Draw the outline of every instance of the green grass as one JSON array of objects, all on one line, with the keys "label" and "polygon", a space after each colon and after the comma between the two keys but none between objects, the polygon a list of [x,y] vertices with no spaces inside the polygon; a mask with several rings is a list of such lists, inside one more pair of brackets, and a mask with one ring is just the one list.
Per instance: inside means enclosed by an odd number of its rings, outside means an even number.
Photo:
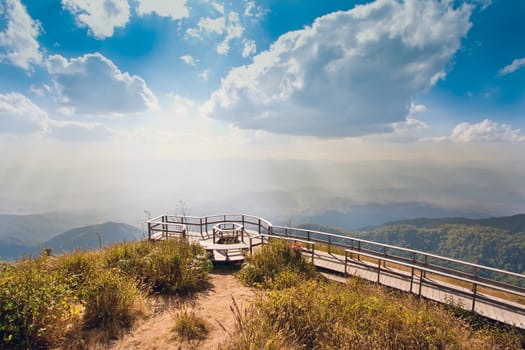
[{"label": "green grass", "polygon": [[65,255],[22,259],[12,264],[0,264],[0,349],[54,348],[58,347],[71,348],[84,346],[90,333],[98,331],[101,342],[115,338],[147,314],[146,301],[147,294],[186,294],[206,288],[207,275],[212,266],[201,247],[179,240],[156,242],[145,241],[117,244],[98,251],[78,251]]},{"label": "green grass", "polygon": [[266,244],[254,252],[252,256],[248,258],[237,275],[243,283],[249,286],[257,286],[267,288],[285,288],[300,282],[307,278],[311,278],[317,275],[315,268],[313,264],[303,259],[300,245],[287,242],[283,240],[274,240],[270,244]]},{"label": "green grass", "polygon": [[205,338],[209,332],[208,329],[207,322],[201,317],[196,315],[194,311],[190,310],[186,307],[183,307],[180,311],[176,313],[174,318],[175,324],[173,330],[181,341],[201,340]]},{"label": "green grass", "polygon": [[[523,335],[512,329],[474,325],[457,316],[453,309],[405,294],[391,291],[358,278],[349,278],[346,284],[325,281],[304,270],[307,263],[299,261],[293,247],[280,243],[273,243],[256,252],[238,275],[246,284],[264,287],[266,292],[259,295],[248,310],[243,314],[235,307],[237,327],[229,342],[223,345],[224,350],[279,349],[444,349],[522,349]],[[279,263],[287,267],[279,269]]]}]

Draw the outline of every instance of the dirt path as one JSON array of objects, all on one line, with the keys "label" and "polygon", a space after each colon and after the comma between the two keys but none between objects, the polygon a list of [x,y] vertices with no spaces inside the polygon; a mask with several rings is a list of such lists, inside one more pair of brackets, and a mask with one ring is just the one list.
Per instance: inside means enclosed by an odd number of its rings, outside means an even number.
[{"label": "dirt path", "polygon": [[214,350],[227,339],[228,334],[219,324],[232,333],[235,322],[234,315],[230,309],[233,297],[241,308],[247,307],[249,298],[255,294],[253,290],[244,286],[230,273],[210,273],[210,282],[212,287],[194,298],[186,301],[187,305],[208,322],[209,333],[206,339],[196,342],[180,342],[173,331],[174,323],[174,316],[180,308],[180,303],[168,303],[163,309],[142,323],[133,331],[125,336],[110,348],[113,350],[136,349],[162,349],[187,350],[191,349]]}]

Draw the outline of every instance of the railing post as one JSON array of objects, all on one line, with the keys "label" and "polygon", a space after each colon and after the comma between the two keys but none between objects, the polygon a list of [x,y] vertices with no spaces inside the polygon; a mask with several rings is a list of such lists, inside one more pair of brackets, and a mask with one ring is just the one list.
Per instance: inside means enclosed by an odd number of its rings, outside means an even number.
[{"label": "railing post", "polygon": [[162,223],[163,223],[162,226],[162,233],[165,239],[167,239],[167,235],[166,224],[165,225],[166,220],[166,216],[164,214],[161,219]]},{"label": "railing post", "polygon": [[209,238],[208,229],[208,218],[206,215],[205,220],[205,230],[208,238]]},{"label": "railing post", "polygon": [[244,244],[244,227],[245,226],[241,227],[241,240]]},{"label": "railing post", "polygon": [[419,283],[419,287],[418,296],[421,296],[422,291],[423,275],[423,270],[420,270]]},{"label": "railing post", "polygon": [[331,250],[332,236],[328,236],[328,254],[331,254]]},{"label": "railing post", "polygon": [[216,240],[216,232],[215,228],[212,229],[213,233],[213,244],[215,244]]},{"label": "railing post", "polygon": [[253,247],[252,249],[253,245],[252,242],[253,238],[251,237],[249,237],[249,249],[250,257],[252,256],[253,252]]},{"label": "railing post", "polygon": [[147,225],[148,227],[148,239],[151,240],[152,231],[151,230],[151,222],[148,221]]},{"label": "railing post", "polygon": [[[473,282],[472,291],[473,294],[472,299],[472,304],[471,311],[474,312],[475,310],[475,305],[477,293],[477,283],[475,282]],[[477,268],[478,267],[474,266],[473,271],[473,280],[476,281],[477,279]]]},{"label": "railing post", "polygon": [[359,253],[361,250],[361,241],[358,241],[358,252],[357,257],[358,255],[358,261],[360,261],[360,253]]},{"label": "railing post", "polygon": [[199,219],[200,226],[199,224],[200,228],[200,233],[202,239],[203,233],[203,229],[202,225],[203,227],[202,218],[201,216]]},{"label": "railing post", "polygon": [[258,222],[258,233],[261,234],[261,220],[259,217]]},{"label": "railing post", "polygon": [[[424,267],[427,268],[428,268],[428,255],[425,254],[424,263]],[[425,272],[424,270],[423,275],[426,279],[426,271]]]},{"label": "railing post", "polygon": [[344,277],[347,277],[348,275],[347,271],[348,259],[348,252],[345,248],[345,258],[344,273]]},{"label": "railing post", "polygon": [[311,232],[309,231],[307,231],[307,240],[310,241],[311,237]]},{"label": "railing post", "polygon": [[377,283],[380,284],[380,280],[381,264],[381,260],[382,259],[378,258],[378,268],[377,279]]},{"label": "railing post", "polygon": [[[383,255],[386,259],[387,255],[387,252],[386,254],[387,248],[386,246],[383,246]],[[387,268],[386,267],[386,260],[383,260],[383,267]]]},{"label": "railing post", "polygon": [[416,254],[417,253],[413,252],[413,261],[411,269],[411,274],[410,289],[410,293],[412,293],[414,277],[414,266],[416,262]]},{"label": "railing post", "polygon": [[311,261],[313,265],[314,262],[314,257],[315,247],[315,243],[311,243]]}]

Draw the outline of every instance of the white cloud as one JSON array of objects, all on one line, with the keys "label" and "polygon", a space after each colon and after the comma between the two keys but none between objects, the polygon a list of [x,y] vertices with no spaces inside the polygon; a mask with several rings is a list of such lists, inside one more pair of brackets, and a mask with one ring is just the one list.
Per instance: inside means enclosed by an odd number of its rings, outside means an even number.
[{"label": "white cloud", "polygon": [[0,134],[15,135],[32,134],[37,133],[61,140],[72,142],[79,142],[102,141],[111,138],[115,133],[110,129],[99,123],[88,123],[73,121],[61,121],[48,118],[47,112],[43,110],[32,102],[29,98],[21,94],[12,92],[14,93],[0,94]]},{"label": "white cloud", "polygon": [[500,124],[487,119],[486,119],[481,122],[476,124],[471,124],[467,122],[460,123],[454,128],[450,137],[450,140],[456,142],[525,142],[525,136],[521,134],[520,129],[513,129],[509,124]]},{"label": "white cloud", "polygon": [[62,108],[81,114],[105,116],[112,116],[158,109],[158,101],[143,79],[135,75],[120,71],[114,63],[99,53],[94,53],[69,60],[59,55],[51,55],[47,61],[47,69],[54,81],[60,98],[59,102]]},{"label": "white cloud", "polygon": [[166,17],[170,17],[174,20],[185,18],[189,17],[189,9],[187,5],[186,0],[172,0],[168,1],[164,0],[137,0],[138,4],[137,13],[142,16],[149,14],[155,13],[159,16]]},{"label": "white cloud", "polygon": [[227,14],[229,15],[215,18],[206,17],[200,18],[197,24],[198,28],[189,28],[185,31],[189,36],[199,38],[203,32],[222,36],[222,41],[218,44],[216,49],[219,54],[225,55],[229,52],[231,41],[238,38],[242,38],[244,28],[241,24],[240,18],[237,12],[232,11]]},{"label": "white cloud", "polygon": [[48,117],[46,112],[36,105],[28,98],[21,94],[13,92],[14,93],[0,94],[0,134],[12,134],[12,135],[44,132],[46,128]]},{"label": "white cloud", "polygon": [[204,81],[208,81],[209,75],[209,70],[205,69],[207,70],[204,70],[200,73],[197,75]]},{"label": "white cloud", "polygon": [[388,133],[376,134],[367,136],[364,138],[372,141],[395,142],[413,142],[427,139],[421,137],[421,133],[428,129],[428,125],[424,122],[418,119],[418,115],[428,111],[427,107],[425,105],[417,104],[411,104],[408,115],[404,121],[393,123],[391,124],[392,132]]},{"label": "white cloud", "polygon": [[233,39],[237,38],[241,38],[244,30],[244,27],[241,25],[240,20],[238,13],[232,11],[228,15],[225,29],[226,35],[221,43],[217,47],[217,52],[224,55],[228,53],[230,48],[230,43]]},{"label": "white cloud", "polygon": [[42,84],[41,86],[31,85],[30,86],[29,91],[35,95],[42,97],[46,94],[51,92],[51,90],[52,90],[50,86],[46,84]]},{"label": "white cloud", "polygon": [[0,13],[0,22],[5,22],[5,29],[0,32],[0,61],[6,60],[24,69],[28,69],[31,64],[39,64],[42,60],[42,56],[37,38],[41,30],[40,23],[32,19],[28,14],[25,7],[21,4],[20,0],[0,0],[0,8],[4,8]]},{"label": "white cloud", "polygon": [[220,4],[216,2],[212,1],[211,4],[212,7],[218,12],[222,14],[224,14],[224,5]]},{"label": "white cloud", "polygon": [[483,11],[490,6],[491,6],[493,1],[491,0],[472,0],[473,3],[480,6],[481,7],[481,11]]},{"label": "white cloud", "polygon": [[318,18],[311,27],[284,34],[266,51],[254,56],[252,64],[232,69],[203,108],[210,117],[223,120],[245,129],[260,129],[275,133],[332,137],[354,136],[393,131],[392,124],[405,121],[414,95],[429,88],[445,75],[445,69],[460,46],[461,39],[471,27],[470,18],[472,7],[466,4],[454,9],[451,1],[405,1],[383,0],[356,7],[350,11],[334,13]]},{"label": "white cloud", "polygon": [[114,131],[99,123],[89,123],[73,121],[67,121],[49,120],[47,134],[49,136],[62,141],[71,142],[91,142],[104,141],[109,139],[116,135]]},{"label": "white cloud", "polygon": [[115,27],[123,27],[128,23],[130,15],[130,8],[128,0],[62,0],[62,6],[74,15],[79,25],[88,27],[90,32],[95,38],[100,39],[113,36]]},{"label": "white cloud", "polygon": [[201,18],[197,24],[198,29],[194,29],[190,28],[186,32],[192,36],[196,36],[196,37],[200,36],[200,33],[203,32],[219,34],[223,34],[226,27],[226,19],[223,17],[214,18],[206,17],[205,18]]},{"label": "white cloud", "polygon": [[195,66],[197,62],[191,55],[184,55],[179,58],[187,64],[193,66]]},{"label": "white cloud", "polygon": [[256,52],[256,44],[254,40],[244,40],[243,43],[242,57],[246,58],[252,55]]},{"label": "white cloud", "polygon": [[512,73],[516,71],[522,67],[525,66],[525,57],[517,59],[514,59],[512,63],[504,67],[499,71],[499,75],[503,76]]},{"label": "white cloud", "polygon": [[248,1],[246,4],[244,11],[244,15],[248,17],[260,18],[260,17],[264,16],[267,11],[266,11],[261,7],[256,5],[254,1]]}]

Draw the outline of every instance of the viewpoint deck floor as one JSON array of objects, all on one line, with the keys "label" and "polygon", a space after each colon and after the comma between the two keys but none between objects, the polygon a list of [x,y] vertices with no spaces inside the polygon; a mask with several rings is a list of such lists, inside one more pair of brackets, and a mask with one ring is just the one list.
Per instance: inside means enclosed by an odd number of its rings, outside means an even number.
[{"label": "viewpoint deck floor", "polygon": [[[357,276],[370,281],[406,292],[421,296],[427,299],[457,306],[470,311],[472,307],[472,298],[462,295],[461,291],[468,295],[471,291],[465,288],[432,278],[425,277],[421,278],[415,273],[413,281],[409,272],[382,266],[378,275],[377,264],[368,263],[354,259],[348,261],[346,274],[350,276]],[[523,304],[513,303],[517,306],[513,309],[483,300],[476,299],[474,311],[483,316],[520,328],[525,330],[525,308]],[[313,255],[313,261],[316,267],[332,274],[345,275],[345,257],[337,254],[316,250]],[[243,260],[243,254],[241,249],[233,249],[228,252],[223,249],[213,251],[215,261],[238,261]],[[202,237],[192,236],[191,241],[203,243]],[[256,237],[258,233],[246,231],[247,237]],[[311,251],[303,253],[306,258],[312,258]],[[209,240],[210,234],[205,232],[204,234]],[[345,280],[340,277],[335,278],[340,281]],[[498,301],[497,297],[491,296],[492,299]],[[508,304],[514,304],[507,301]],[[246,248],[242,250],[246,252]]]}]

